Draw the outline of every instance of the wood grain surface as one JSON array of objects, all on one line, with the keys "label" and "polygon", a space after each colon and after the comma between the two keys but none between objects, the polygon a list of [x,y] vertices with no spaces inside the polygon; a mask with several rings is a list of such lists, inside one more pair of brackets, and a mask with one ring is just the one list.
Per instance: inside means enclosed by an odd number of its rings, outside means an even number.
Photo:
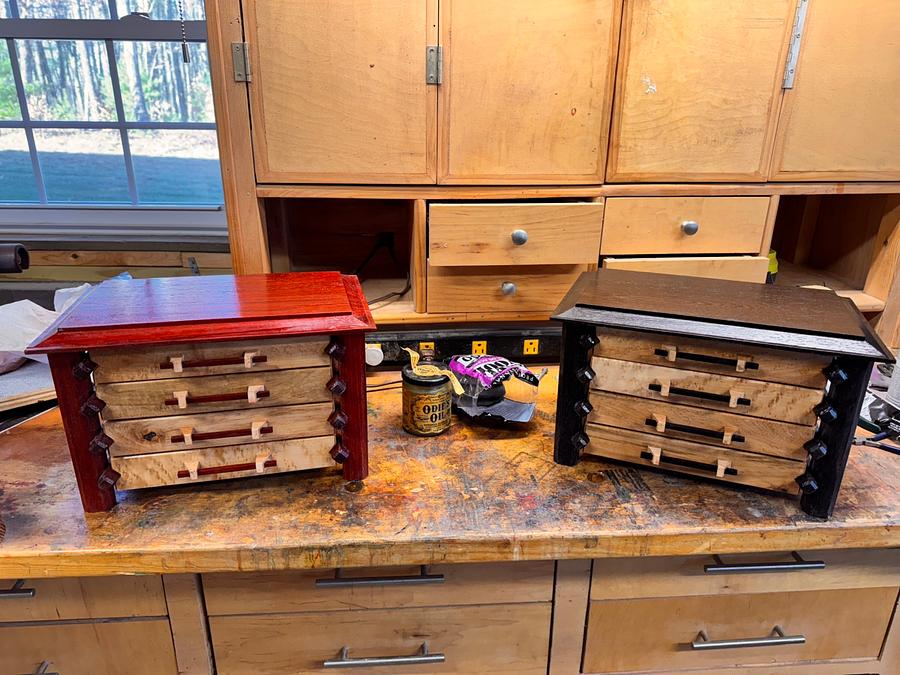
[{"label": "wood grain surface", "polygon": [[[553,463],[553,432],[557,373],[554,367],[542,381],[535,418],[525,429],[472,428],[457,420],[447,434],[424,441],[401,432],[399,388],[369,392],[370,477],[360,492],[345,491],[345,481],[334,470],[120,493],[120,502],[111,512],[83,514],[58,414],[53,411],[0,435],[4,461],[0,482],[0,510],[8,531],[0,551],[0,575],[4,578],[106,575],[115,573],[277,570],[459,562],[671,555],[900,546],[899,463],[891,454],[854,446],[833,517],[825,522],[803,515],[794,499],[593,460],[569,468]],[[369,383],[398,381],[398,373],[388,371]]]}]

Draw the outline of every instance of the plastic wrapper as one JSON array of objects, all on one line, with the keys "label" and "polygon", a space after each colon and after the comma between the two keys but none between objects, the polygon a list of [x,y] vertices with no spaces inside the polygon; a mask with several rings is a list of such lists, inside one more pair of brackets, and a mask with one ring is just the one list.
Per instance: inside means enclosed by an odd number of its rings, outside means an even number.
[{"label": "plastic wrapper", "polygon": [[449,360],[448,367],[456,376],[463,390],[462,394],[454,394],[454,405],[458,412],[474,419],[487,419],[505,422],[524,423],[530,421],[534,414],[540,381],[547,371],[546,367],[538,375],[521,364],[500,356],[467,354],[454,356]]}]

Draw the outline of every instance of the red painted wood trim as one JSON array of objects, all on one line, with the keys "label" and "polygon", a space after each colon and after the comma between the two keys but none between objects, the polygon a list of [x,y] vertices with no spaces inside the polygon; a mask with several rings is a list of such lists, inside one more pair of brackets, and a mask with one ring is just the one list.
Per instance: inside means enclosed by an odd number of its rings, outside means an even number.
[{"label": "red painted wood trim", "polygon": [[335,339],[340,341],[345,351],[339,359],[334,359],[334,370],[348,385],[345,393],[336,398],[336,403],[347,418],[345,426],[338,434],[340,441],[349,451],[349,457],[343,462],[343,475],[345,480],[352,481],[362,480],[368,476],[367,433],[367,403],[364,354],[365,350],[364,336],[361,332],[341,336]]}]

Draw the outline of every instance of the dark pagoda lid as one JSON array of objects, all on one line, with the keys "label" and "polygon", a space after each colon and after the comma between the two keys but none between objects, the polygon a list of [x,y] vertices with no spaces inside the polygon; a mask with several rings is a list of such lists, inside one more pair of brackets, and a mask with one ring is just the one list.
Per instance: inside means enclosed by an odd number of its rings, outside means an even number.
[{"label": "dark pagoda lid", "polygon": [[825,290],[620,270],[602,269],[582,274],[554,313],[553,319],[612,327],[715,339],[824,353],[859,356],[881,361],[892,361],[893,357],[851,300]]}]

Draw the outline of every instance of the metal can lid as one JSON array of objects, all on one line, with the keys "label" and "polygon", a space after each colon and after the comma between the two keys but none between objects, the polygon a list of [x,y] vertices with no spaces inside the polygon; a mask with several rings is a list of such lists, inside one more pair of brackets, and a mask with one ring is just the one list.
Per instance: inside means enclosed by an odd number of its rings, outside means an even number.
[{"label": "metal can lid", "polygon": [[439,375],[425,376],[416,374],[413,370],[410,364],[406,364],[402,369],[401,374],[402,380],[411,384],[423,386],[432,386],[442,384],[449,382],[449,378],[445,375]]}]

